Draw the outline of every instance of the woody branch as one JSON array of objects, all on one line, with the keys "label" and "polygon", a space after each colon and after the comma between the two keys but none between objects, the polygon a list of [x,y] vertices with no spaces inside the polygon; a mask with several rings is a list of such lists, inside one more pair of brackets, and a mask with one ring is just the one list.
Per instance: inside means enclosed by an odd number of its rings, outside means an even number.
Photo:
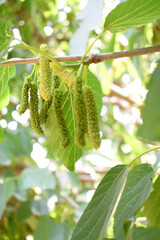
[{"label": "woody branch", "polygon": [[[104,53],[94,54],[86,55],[85,60],[84,58],[84,63],[87,64],[95,63],[95,64],[103,61],[108,60],[119,58],[130,57],[143,55],[147,54],[151,54],[156,52],[160,52],[160,43],[159,45],[155,45],[150,47],[135,49],[131,50],[127,50],[118,52],[114,52]],[[0,66],[14,65],[19,64],[39,64],[39,57],[35,57],[33,58],[28,58],[24,59],[12,60],[4,61],[0,62]],[[66,56],[60,57],[55,56],[54,58],[59,62],[72,61],[81,61],[82,56]]]}]

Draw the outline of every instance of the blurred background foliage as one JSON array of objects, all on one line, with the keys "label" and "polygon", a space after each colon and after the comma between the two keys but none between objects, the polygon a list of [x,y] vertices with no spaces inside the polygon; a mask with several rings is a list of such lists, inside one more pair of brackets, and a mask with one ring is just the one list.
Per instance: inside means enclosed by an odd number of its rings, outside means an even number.
[{"label": "blurred background foliage", "polygon": [[[159,53],[137,57],[117,59],[91,65],[90,70],[94,72],[101,83],[103,92],[103,104],[100,123],[102,142],[101,147],[96,151],[92,150],[86,151],[83,156],[76,164],[76,172],[69,172],[45,146],[45,138],[35,135],[30,127],[28,110],[22,117],[17,112],[22,84],[25,77],[32,69],[32,65],[16,65],[16,76],[9,81],[10,93],[9,105],[1,109],[0,116],[0,213],[0,239],[7,240],[32,240],[51,239],[66,240],[70,238],[74,227],[91,198],[98,183],[110,168],[120,163],[128,163],[135,157],[152,146],[152,142],[148,144],[138,138],[136,134],[138,127],[141,123],[140,112],[147,92],[146,85],[149,80],[149,75],[154,68],[156,60],[160,57]],[[102,1],[102,6],[96,21],[98,25],[88,22],[88,28],[85,11],[91,18],[96,14],[88,9],[85,1],[71,0],[50,0],[46,1],[40,0],[0,0],[0,16],[14,32],[15,37],[20,38],[29,45],[39,47],[41,43],[47,43],[52,54],[56,56],[63,56],[71,54],[82,54],[86,43],[90,44],[101,31],[105,17],[109,11],[115,7],[120,1],[112,0]],[[107,32],[96,42],[92,50],[93,53],[119,51],[149,46],[160,43],[160,20],[137,29],[132,29],[122,33],[114,34]],[[29,51],[21,49],[8,52],[7,58],[23,58],[32,57]],[[155,153],[149,153],[138,161],[153,163],[157,160]],[[85,21],[86,34],[79,30]],[[112,237],[112,226],[105,235]],[[78,44],[77,49],[73,48],[76,41]],[[92,7],[97,3],[92,0]],[[80,17],[76,18],[78,13]]]}]

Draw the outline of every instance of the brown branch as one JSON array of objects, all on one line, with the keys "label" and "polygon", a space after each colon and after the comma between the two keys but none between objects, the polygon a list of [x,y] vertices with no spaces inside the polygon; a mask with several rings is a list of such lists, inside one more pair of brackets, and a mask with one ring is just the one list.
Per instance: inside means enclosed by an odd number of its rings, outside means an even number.
[{"label": "brown branch", "polygon": [[[159,45],[151,46],[151,47],[135,49],[131,50],[127,50],[119,52],[112,52],[106,53],[94,54],[86,55],[84,62],[85,64],[94,63],[98,63],[103,61],[108,60],[119,58],[128,57],[138,56],[142,55],[149,54],[157,52],[160,52],[160,43]],[[14,60],[11,60],[0,62],[0,66],[12,65],[21,64],[31,64],[35,63],[38,64],[39,62],[39,58],[37,57],[33,58],[21,59]],[[81,61],[82,56],[68,56],[60,57],[54,56],[55,59],[60,62],[71,61]]]}]

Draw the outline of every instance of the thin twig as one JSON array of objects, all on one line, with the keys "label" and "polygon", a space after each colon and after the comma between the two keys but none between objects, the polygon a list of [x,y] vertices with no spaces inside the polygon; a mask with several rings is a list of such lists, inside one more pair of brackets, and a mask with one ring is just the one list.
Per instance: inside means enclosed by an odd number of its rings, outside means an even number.
[{"label": "thin twig", "polygon": [[[151,47],[135,49],[131,50],[127,50],[119,52],[112,52],[106,53],[94,54],[86,55],[86,57],[84,59],[84,63],[87,64],[94,63],[98,63],[103,61],[108,60],[119,58],[128,57],[138,56],[142,55],[149,54],[157,52],[160,52],[160,43],[159,45],[151,46]],[[0,62],[0,65],[3,66],[21,64],[35,64],[33,63],[39,64],[39,58],[37,57],[33,58],[31,58],[21,59],[11,60]],[[59,62],[72,61],[81,61],[82,56],[67,56],[59,57],[55,56],[54,58]]]}]

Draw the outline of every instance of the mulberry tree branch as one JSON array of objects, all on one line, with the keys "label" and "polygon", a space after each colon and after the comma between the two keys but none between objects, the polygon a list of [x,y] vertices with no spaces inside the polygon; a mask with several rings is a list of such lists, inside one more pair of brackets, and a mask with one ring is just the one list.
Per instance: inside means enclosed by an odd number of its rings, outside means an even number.
[{"label": "mulberry tree branch", "polygon": [[[114,52],[104,53],[94,54],[86,55],[86,57],[84,59],[84,63],[87,64],[95,63],[95,64],[103,61],[108,60],[119,58],[130,57],[137,56],[154,53],[156,52],[160,52],[160,43],[159,45],[155,45],[150,47],[144,48],[135,49],[131,50],[127,50],[118,52]],[[34,57],[36,58],[17,59],[0,62],[0,66],[14,65],[19,64],[39,64],[39,57]],[[59,57],[55,56],[54,58],[59,62],[72,61],[81,61],[82,56],[67,56]]]}]

